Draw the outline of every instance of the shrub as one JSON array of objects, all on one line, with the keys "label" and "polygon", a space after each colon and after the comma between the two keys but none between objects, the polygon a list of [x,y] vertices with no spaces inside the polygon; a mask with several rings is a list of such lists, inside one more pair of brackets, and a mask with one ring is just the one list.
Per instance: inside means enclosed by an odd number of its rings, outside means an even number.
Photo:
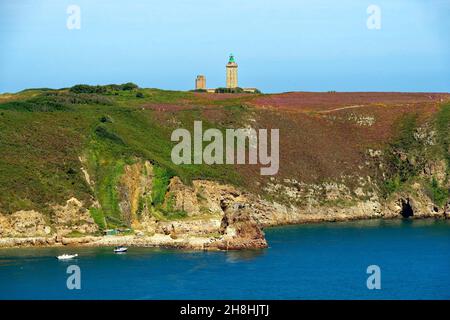
[{"label": "shrub", "polygon": [[386,197],[394,193],[400,189],[401,184],[400,180],[398,176],[395,177],[387,180],[382,184],[381,190],[384,197]]},{"label": "shrub", "polygon": [[111,118],[108,116],[103,116],[100,118],[100,122],[105,123],[111,123],[113,122]]},{"label": "shrub", "polygon": [[80,84],[76,85],[70,88],[69,91],[77,94],[86,93],[104,94],[108,92],[109,91],[129,91],[134,90],[139,88],[137,85],[131,82],[126,83],[118,85],[119,84],[100,85],[90,86],[92,85]]},{"label": "shrub", "polygon": [[14,101],[5,103],[0,105],[0,109],[9,110],[31,112],[45,112],[64,111],[69,110],[68,106],[60,101],[53,98],[48,98],[44,96],[40,96],[24,101]]},{"label": "shrub", "polygon": [[129,91],[140,88],[135,84],[131,82],[127,82],[129,83],[122,84],[122,90],[127,91]]},{"label": "shrub", "polygon": [[445,204],[448,198],[449,194],[448,190],[444,188],[439,186],[439,182],[433,177],[426,190],[428,195],[433,202],[437,205],[441,207]]},{"label": "shrub", "polygon": [[109,105],[113,105],[113,101],[109,98],[98,94],[88,93],[83,93],[77,94],[69,92],[67,93],[56,93],[51,94],[54,100],[64,105],[79,104],[92,104]]},{"label": "shrub", "polygon": [[397,120],[397,134],[393,141],[390,143],[386,153],[386,162],[387,176],[386,178],[381,186],[382,193],[386,197],[402,188],[402,185],[418,174],[424,168],[425,150],[424,145],[419,142],[414,136],[417,126],[417,114],[408,114]]},{"label": "shrub", "polygon": [[121,137],[114,133],[109,131],[106,127],[102,126],[98,125],[95,130],[96,135],[102,138],[107,139],[114,143],[122,145],[126,145],[125,144]]},{"label": "shrub", "polygon": [[113,101],[110,98],[96,94],[88,94],[84,93],[80,94],[76,94],[72,92],[46,92],[37,96],[24,101],[16,101],[0,104],[0,109],[31,112],[42,112],[65,111],[71,110],[73,105],[80,104],[89,104],[112,105]]},{"label": "shrub", "polygon": [[388,152],[388,168],[390,176],[396,176],[400,178],[400,182],[404,182],[418,173],[421,168],[423,159],[422,154],[424,149],[422,144],[414,138],[414,133],[417,126],[417,114],[408,114],[402,118],[398,124],[398,131],[397,136],[391,144],[390,144]]},{"label": "shrub", "polygon": [[72,87],[69,90],[74,93],[106,93],[106,87],[97,85],[95,86],[88,85],[84,84],[80,84]]},{"label": "shrub", "polygon": [[244,91],[243,89],[239,87],[233,88],[226,88],[220,87],[222,88],[217,88],[215,91],[215,93],[243,93]]}]

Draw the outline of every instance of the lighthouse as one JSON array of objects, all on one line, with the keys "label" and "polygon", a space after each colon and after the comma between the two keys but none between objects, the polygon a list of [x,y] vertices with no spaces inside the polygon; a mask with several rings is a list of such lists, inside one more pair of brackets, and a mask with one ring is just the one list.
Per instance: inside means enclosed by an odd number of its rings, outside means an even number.
[{"label": "lighthouse", "polygon": [[226,87],[229,88],[234,88],[238,87],[238,66],[234,59],[234,58],[233,54],[230,54],[229,60],[226,66]]}]

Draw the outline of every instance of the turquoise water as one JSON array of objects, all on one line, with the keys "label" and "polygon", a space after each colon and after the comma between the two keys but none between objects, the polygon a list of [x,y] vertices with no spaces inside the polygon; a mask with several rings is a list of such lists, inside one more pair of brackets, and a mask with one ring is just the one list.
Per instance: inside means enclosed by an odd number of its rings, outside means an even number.
[{"label": "turquoise water", "polygon": [[[265,230],[271,248],[257,251],[229,252],[192,252],[143,248],[131,248],[127,254],[115,255],[110,248],[44,248],[0,249],[0,299],[349,299],[450,299],[450,221],[398,221],[374,221],[281,227]],[[81,290],[70,290],[66,289],[67,267],[73,263],[81,268]],[[367,276],[366,267],[375,264],[381,268],[381,290],[368,290],[366,286]],[[55,256],[64,252],[78,253],[80,257],[69,262],[58,261]]]}]

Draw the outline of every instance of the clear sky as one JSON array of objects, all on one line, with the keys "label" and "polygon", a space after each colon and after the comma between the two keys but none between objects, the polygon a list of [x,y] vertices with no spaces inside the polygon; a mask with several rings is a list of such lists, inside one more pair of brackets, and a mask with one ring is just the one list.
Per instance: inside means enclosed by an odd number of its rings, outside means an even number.
[{"label": "clear sky", "polygon": [[[149,0],[98,0],[0,0],[0,92],[13,92],[32,87],[62,88],[79,83],[100,84],[134,82],[143,87],[183,90],[193,89],[196,74],[205,74],[208,87],[225,86],[225,66],[229,54],[233,53],[239,66],[239,86],[244,87],[258,87],[264,92],[305,91],[425,91],[450,92],[450,0],[339,0]],[[67,7],[73,3],[81,8],[81,29],[67,29]],[[381,29],[369,29],[366,24],[369,15],[366,10],[373,3],[381,9]]]}]

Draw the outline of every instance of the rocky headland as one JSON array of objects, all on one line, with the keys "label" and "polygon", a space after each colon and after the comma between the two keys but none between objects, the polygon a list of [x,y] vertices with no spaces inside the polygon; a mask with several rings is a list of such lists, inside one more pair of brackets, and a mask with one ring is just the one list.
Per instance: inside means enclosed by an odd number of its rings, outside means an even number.
[{"label": "rocky headland", "polygon": [[[119,86],[76,86],[59,90],[31,90],[0,96],[0,247],[45,246],[114,246],[119,245],[180,248],[202,250],[232,250],[264,248],[268,246],[263,229],[271,226],[369,219],[447,219],[450,215],[450,95],[429,93],[303,93],[228,95],[164,91],[134,87],[126,90]],[[170,136],[174,129],[191,126],[198,119],[214,128],[280,128],[280,169],[276,176],[260,176],[259,168],[249,165],[175,165],[170,158],[171,145]]]}]

